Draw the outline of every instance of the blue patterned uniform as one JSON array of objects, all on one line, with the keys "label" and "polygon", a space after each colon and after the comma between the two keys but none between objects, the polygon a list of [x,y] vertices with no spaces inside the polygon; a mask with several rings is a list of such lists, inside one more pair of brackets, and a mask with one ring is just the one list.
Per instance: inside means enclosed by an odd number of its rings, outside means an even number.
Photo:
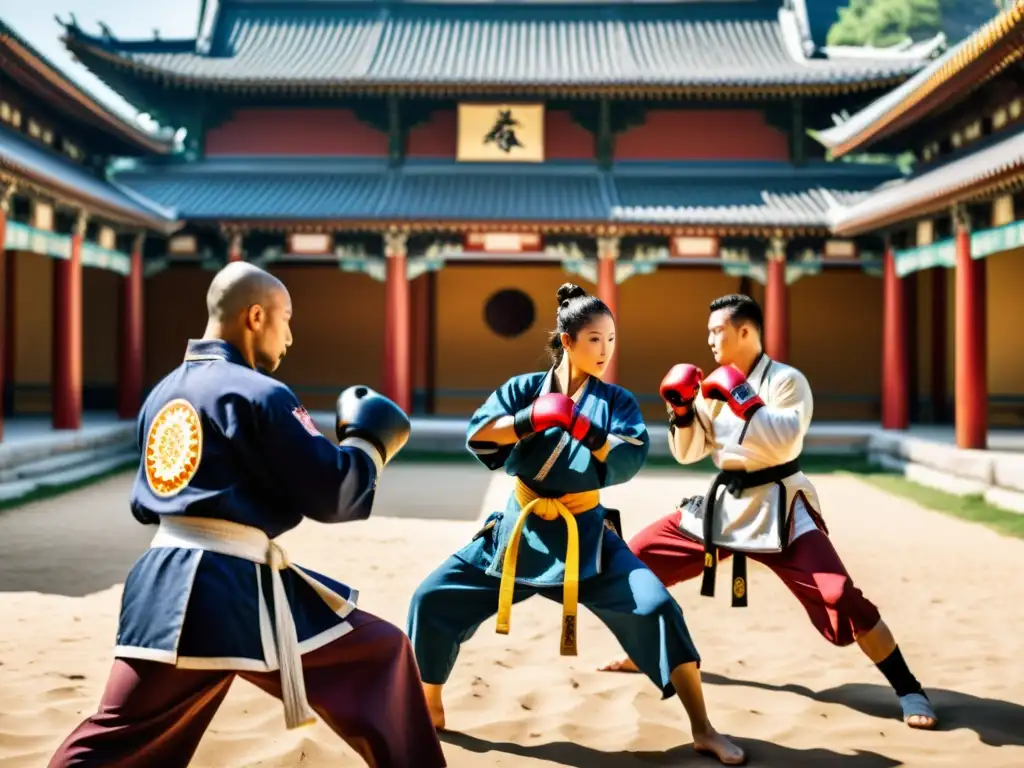
[{"label": "blue patterned uniform", "polygon": [[[145,401],[138,422],[139,447],[143,455],[130,498],[133,515],[143,524],[156,524],[163,518],[189,517],[228,521],[258,529],[271,539],[295,527],[306,517],[326,523],[365,519],[371,512],[379,470],[371,454],[356,447],[340,447],[317,431],[307,413],[287,385],[249,367],[236,348],[221,340],[190,341],[184,362],[157,385]],[[181,668],[268,671],[279,668],[272,640],[265,631],[274,614],[270,567],[246,559],[191,547],[153,546],[135,563],[125,583],[115,656],[170,663]],[[351,630],[346,618],[355,607],[357,590],[318,573],[293,566],[280,572],[295,624],[299,652],[304,654],[326,645]],[[341,600],[329,606],[303,575],[337,595]]]},{"label": "blue patterned uniform", "polygon": [[[468,429],[468,448],[489,470],[503,469],[542,496],[550,497],[599,489],[627,482],[641,469],[649,450],[649,436],[634,396],[624,388],[591,377],[585,383],[576,407],[594,424],[607,430],[613,446],[603,462],[561,429],[553,428],[508,446],[475,444],[471,438],[481,427],[503,416],[511,416],[551,390],[554,370],[513,377],[491,395],[471,419]],[[624,541],[605,524],[606,509],[601,504],[576,516],[580,551],[579,599],[610,628],[635,663],[668,696],[675,690],[668,677],[678,665],[699,660],[678,605],[653,573],[632,554]],[[490,514],[482,531],[431,574],[416,591],[410,609],[408,628],[424,682],[441,685],[448,679],[462,644],[474,635],[479,625],[496,613],[504,553],[521,508],[513,494],[503,510]],[[547,521],[531,514],[524,527],[516,567],[515,602],[539,594],[561,602],[568,528],[562,519]]]}]

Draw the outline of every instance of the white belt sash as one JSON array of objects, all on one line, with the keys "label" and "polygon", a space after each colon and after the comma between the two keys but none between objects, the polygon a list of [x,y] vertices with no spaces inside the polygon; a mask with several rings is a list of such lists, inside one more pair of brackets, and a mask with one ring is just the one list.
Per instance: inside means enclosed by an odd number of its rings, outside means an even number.
[{"label": "white belt sash", "polygon": [[269,610],[263,597],[259,606],[262,643],[267,655],[276,654],[281,673],[282,697],[286,727],[290,729],[314,723],[317,718],[306,697],[302,662],[294,619],[286,596],[280,571],[289,568],[311,586],[333,611],[339,614],[349,601],[290,564],[283,549],[260,529],[220,519],[174,516],[162,516],[159,528],[150,546],[197,549],[240,558],[270,567],[274,602],[274,628],[270,633],[276,637],[276,647],[265,634],[269,629]]}]

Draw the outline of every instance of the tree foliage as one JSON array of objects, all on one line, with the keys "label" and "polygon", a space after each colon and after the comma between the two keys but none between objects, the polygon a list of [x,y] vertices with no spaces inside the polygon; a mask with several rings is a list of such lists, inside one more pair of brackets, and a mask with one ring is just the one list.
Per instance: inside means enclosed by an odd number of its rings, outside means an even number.
[{"label": "tree foliage", "polygon": [[829,30],[827,42],[831,46],[862,46],[887,47],[900,43],[906,39],[919,40],[933,37],[942,27],[942,0],[850,0],[848,7],[838,9],[839,19]]}]

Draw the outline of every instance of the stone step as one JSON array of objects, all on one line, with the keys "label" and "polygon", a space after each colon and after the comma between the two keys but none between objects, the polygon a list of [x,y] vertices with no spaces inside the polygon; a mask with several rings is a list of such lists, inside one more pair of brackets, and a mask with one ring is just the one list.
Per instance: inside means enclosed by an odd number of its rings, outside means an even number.
[{"label": "stone step", "polygon": [[122,467],[129,468],[138,462],[138,452],[134,446],[107,453],[103,458],[94,458],[86,462],[29,478],[13,480],[8,482],[0,482],[0,502],[15,501],[43,488],[71,485]]},{"label": "stone step", "polygon": [[138,453],[132,442],[122,440],[112,444],[103,444],[72,451],[53,454],[46,457],[20,463],[5,469],[0,469],[0,483],[7,483],[22,480],[30,480],[74,469],[78,467],[105,461],[109,458],[129,452]]},{"label": "stone step", "polygon": [[57,431],[15,439],[6,434],[4,441],[0,443],[0,471],[12,470],[22,465],[38,461],[61,454],[75,453],[86,450],[117,446],[134,445],[137,438],[135,424],[126,421],[112,424],[96,425],[88,425],[81,430],[71,431]]}]

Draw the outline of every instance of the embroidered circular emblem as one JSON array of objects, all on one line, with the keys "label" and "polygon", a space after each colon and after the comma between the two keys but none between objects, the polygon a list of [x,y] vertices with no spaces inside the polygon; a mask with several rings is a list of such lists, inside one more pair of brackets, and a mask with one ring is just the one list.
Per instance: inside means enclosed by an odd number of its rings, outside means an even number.
[{"label": "embroidered circular emblem", "polygon": [[733,585],[733,593],[736,598],[742,598],[745,593],[745,584],[744,579],[740,578],[735,578]]},{"label": "embroidered circular emblem", "polygon": [[181,491],[190,481],[198,470],[202,449],[202,435],[199,415],[190,403],[181,398],[169,402],[158,412],[149,431],[145,452],[145,471],[148,484],[155,494],[162,497],[172,496]]}]

